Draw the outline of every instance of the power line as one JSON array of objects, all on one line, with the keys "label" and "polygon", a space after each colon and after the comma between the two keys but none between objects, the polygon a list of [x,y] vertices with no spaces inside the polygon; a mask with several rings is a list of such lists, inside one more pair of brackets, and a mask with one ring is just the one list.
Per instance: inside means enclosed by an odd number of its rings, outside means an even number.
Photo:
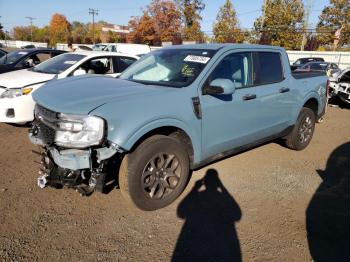
[{"label": "power line", "polygon": [[89,15],[92,15],[93,21],[92,25],[93,37],[93,44],[95,44],[95,39],[94,34],[95,36],[94,27],[95,19],[94,21],[95,15],[98,15],[98,9],[95,9],[89,8]]},{"label": "power line", "polygon": [[33,42],[33,34],[32,30],[33,26],[33,20],[37,19],[36,18],[29,16],[24,17],[28,19],[29,19],[30,23],[31,35],[31,42]]}]

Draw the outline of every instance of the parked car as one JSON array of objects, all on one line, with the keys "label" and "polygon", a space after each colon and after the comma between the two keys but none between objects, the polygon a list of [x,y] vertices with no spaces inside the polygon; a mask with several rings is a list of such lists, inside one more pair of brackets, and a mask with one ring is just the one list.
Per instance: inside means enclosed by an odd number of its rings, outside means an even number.
[{"label": "parked car", "polygon": [[27,44],[29,45],[22,46],[21,49],[31,49],[36,48],[36,46],[32,44]]},{"label": "parked car", "polygon": [[[36,48],[34,49],[19,50],[11,52],[0,58],[0,73],[3,73],[32,67],[55,56],[66,52],[61,50],[56,50],[44,48]],[[0,86],[2,85],[0,81]]]},{"label": "parked car", "polygon": [[103,51],[107,46],[107,44],[97,44],[93,45],[92,49],[94,50],[92,51]]},{"label": "parked car", "polygon": [[347,103],[350,103],[350,68],[348,68],[344,70],[335,75],[331,78],[330,79],[330,96],[337,96],[343,101]]},{"label": "parked car", "polygon": [[292,70],[295,70],[310,62],[324,62],[324,59],[320,57],[308,57],[304,58],[300,58],[295,61],[291,66]]},{"label": "parked car", "polygon": [[330,76],[340,72],[341,70],[335,63],[323,62],[310,62],[295,70],[296,71],[317,71],[326,73]]},{"label": "parked car", "polygon": [[131,54],[135,55],[142,56],[150,52],[151,51],[149,46],[144,44],[137,44],[117,43],[112,43],[110,44],[106,44],[106,47],[102,50],[104,51],[115,52]]},{"label": "parked car", "polygon": [[93,51],[93,49],[87,46],[83,45],[77,45],[74,47],[74,51]]},{"label": "parked car", "polygon": [[7,53],[5,50],[1,49],[0,50],[0,58],[6,55]]},{"label": "parked car", "polygon": [[119,79],[93,76],[52,81],[32,94],[36,103],[35,113],[36,119],[29,133],[32,143],[43,146],[43,175],[38,180],[39,186],[69,186],[86,195],[103,190],[108,172],[113,172],[113,177],[119,172],[118,179],[122,194],[139,208],[145,210],[154,210],[169,205],[179,196],[186,186],[190,171],[224,157],[264,143],[277,138],[284,138],[288,147],[295,150],[302,150],[310,144],[315,126],[315,120],[325,113],[327,76],[316,72],[301,72],[292,75],[286,51],[280,47],[249,45],[217,44],[208,45],[202,44],[167,47],[151,52],[127,69]]},{"label": "parked car", "polygon": [[51,80],[55,80],[77,75],[90,74],[105,74],[114,77],[116,77],[130,65],[139,58],[136,56],[114,53],[102,52],[85,52],[66,53],[55,57],[42,63],[34,68],[11,72],[0,75],[0,122],[13,123],[21,124],[32,121],[34,117],[33,113],[35,104],[32,98],[32,92]]}]

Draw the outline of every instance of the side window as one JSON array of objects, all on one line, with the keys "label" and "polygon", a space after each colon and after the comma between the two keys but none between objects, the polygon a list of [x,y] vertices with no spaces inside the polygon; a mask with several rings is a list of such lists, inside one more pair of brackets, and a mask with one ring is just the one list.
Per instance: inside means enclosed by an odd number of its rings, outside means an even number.
[{"label": "side window", "polygon": [[247,87],[252,85],[252,61],[250,52],[246,52],[242,53],[234,53],[227,56],[219,63],[211,74],[208,80],[210,82],[216,79],[229,79],[235,83],[236,88],[240,88]]},{"label": "side window", "polygon": [[137,60],[135,58],[127,57],[115,57],[116,61],[117,59],[118,68],[118,72],[115,73],[120,73],[122,72]]},{"label": "side window", "polygon": [[86,73],[91,74],[112,74],[113,72],[113,64],[110,57],[99,57],[99,58],[95,58],[88,61],[87,61],[78,68],[79,70],[83,69]]},{"label": "side window", "polygon": [[42,62],[38,57],[39,54],[34,54],[32,55],[31,55],[26,58],[21,62],[19,62],[16,66],[16,67],[20,68],[24,67],[22,68],[29,68],[39,64]]},{"label": "side window", "polygon": [[282,63],[281,62],[281,57],[279,53],[273,52],[254,52],[254,85],[259,85],[279,82],[284,79]]},{"label": "side window", "polygon": [[37,53],[37,55],[36,55],[40,62],[40,63],[45,61],[51,58],[51,57],[50,53],[48,53],[44,52],[46,53]]}]

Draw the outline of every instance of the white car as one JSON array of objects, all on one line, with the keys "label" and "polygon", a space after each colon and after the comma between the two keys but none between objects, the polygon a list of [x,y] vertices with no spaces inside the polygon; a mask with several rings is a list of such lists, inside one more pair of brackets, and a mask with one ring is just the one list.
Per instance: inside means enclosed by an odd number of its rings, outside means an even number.
[{"label": "white car", "polygon": [[140,58],[137,56],[117,53],[105,52],[91,52],[82,52],[66,53],[50,59],[38,65],[33,68],[4,73],[0,75],[0,122],[21,124],[32,121],[34,117],[33,113],[35,104],[31,96],[32,92],[40,87],[47,81],[85,74],[102,74],[116,77],[130,65]]},{"label": "white car", "polygon": [[138,44],[118,43],[107,43],[109,44],[104,44],[106,45],[103,50],[104,51],[114,52],[131,54],[139,56],[142,56],[150,52],[151,50],[149,46],[144,44]]}]

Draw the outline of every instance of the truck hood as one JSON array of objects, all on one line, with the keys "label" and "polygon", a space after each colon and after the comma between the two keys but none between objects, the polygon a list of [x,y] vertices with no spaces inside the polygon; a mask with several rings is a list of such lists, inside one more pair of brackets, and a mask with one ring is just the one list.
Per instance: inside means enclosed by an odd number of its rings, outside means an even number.
[{"label": "truck hood", "polygon": [[48,109],[57,112],[72,114],[88,114],[95,109],[104,104],[121,100],[130,99],[135,97],[153,95],[166,92],[171,88],[145,85],[129,81],[114,78],[106,76],[92,75],[91,76],[83,75],[84,76],[71,77],[64,79],[49,82],[38,89],[32,95],[35,102]]},{"label": "truck hood", "polygon": [[39,83],[45,82],[54,78],[56,76],[53,74],[48,74],[36,72],[26,69],[22,69],[24,70],[20,70],[4,73],[0,75],[0,86],[8,88],[18,88]]}]

